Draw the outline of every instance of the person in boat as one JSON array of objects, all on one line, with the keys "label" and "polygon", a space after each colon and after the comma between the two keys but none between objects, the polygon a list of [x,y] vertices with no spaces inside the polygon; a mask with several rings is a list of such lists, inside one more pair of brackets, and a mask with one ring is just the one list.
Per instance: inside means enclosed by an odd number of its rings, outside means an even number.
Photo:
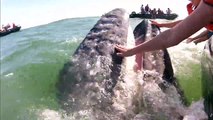
[{"label": "person in boat", "polygon": [[146,13],[145,10],[143,6],[143,3],[141,6],[141,14],[145,14]]},{"label": "person in boat", "polygon": [[4,31],[3,24],[1,28],[0,27],[0,32],[3,32]]},{"label": "person in boat", "polygon": [[157,14],[157,11],[155,7],[152,11],[151,9],[151,14],[153,19],[155,19]]},{"label": "person in boat", "polygon": [[12,24],[12,28],[16,28],[17,27],[13,22]]},{"label": "person in boat", "polygon": [[147,15],[148,14],[150,13],[150,9],[148,3],[145,7],[145,11]]},{"label": "person in boat", "polygon": [[4,25],[2,25],[1,29],[0,27],[0,32],[4,32],[5,30],[4,29]]},{"label": "person in boat", "polygon": [[3,31],[9,31],[7,30],[11,27],[10,24],[5,25],[7,26],[2,25]]},{"label": "person in boat", "polygon": [[166,14],[170,15],[172,11],[170,10],[172,9],[168,8],[167,7]]},{"label": "person in boat", "polygon": [[163,15],[165,13],[159,8],[158,7],[157,14],[159,15]]},{"label": "person in boat", "polygon": [[[213,34],[213,31],[211,30],[205,29],[207,30],[205,30],[198,35],[193,38],[188,38],[186,42],[186,43],[195,42],[193,43],[197,44],[204,41],[208,40]],[[152,24],[154,24],[160,27],[164,27],[171,28],[173,27],[182,21],[183,20],[180,20],[172,22],[163,23],[159,23],[155,21],[151,20]],[[197,6],[199,5],[200,0],[192,0],[192,2],[187,5],[187,8],[188,14],[191,14],[196,7]]]},{"label": "person in boat", "polygon": [[[178,45],[181,42],[204,27],[208,29],[209,31],[213,31],[213,25],[212,27],[213,17],[213,0],[192,0],[192,5],[196,6],[196,9],[190,9],[192,10],[191,14],[173,27],[164,31],[157,36],[150,40],[142,43],[132,48],[128,48],[124,46],[120,45],[115,45],[115,49],[118,51],[117,55],[119,56],[126,57],[134,55],[138,53],[156,50],[163,49]],[[205,106],[205,110],[210,120],[212,120],[213,118],[213,110],[212,112],[213,106],[213,99],[211,95],[213,94],[212,86],[205,86],[210,90],[208,94],[204,96],[204,104],[207,102],[209,106]]]}]

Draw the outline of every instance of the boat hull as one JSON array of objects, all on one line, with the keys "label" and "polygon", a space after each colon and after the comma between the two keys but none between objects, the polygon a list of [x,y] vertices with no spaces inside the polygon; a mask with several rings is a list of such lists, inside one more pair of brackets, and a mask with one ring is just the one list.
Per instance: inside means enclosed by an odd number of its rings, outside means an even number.
[{"label": "boat hull", "polygon": [[129,17],[131,18],[135,18],[150,19],[162,19],[173,20],[179,16],[176,14],[168,14],[170,15],[166,14],[158,15],[158,14],[154,16],[150,14],[146,14],[132,13],[132,15],[131,13]]}]

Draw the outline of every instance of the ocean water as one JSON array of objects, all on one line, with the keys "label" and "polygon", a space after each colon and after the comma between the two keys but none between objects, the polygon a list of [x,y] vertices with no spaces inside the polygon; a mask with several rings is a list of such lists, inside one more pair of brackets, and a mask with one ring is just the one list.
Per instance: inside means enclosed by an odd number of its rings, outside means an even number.
[{"label": "ocean water", "polygon": [[30,119],[32,117],[37,118],[36,112],[37,110],[49,108],[50,109],[58,109],[57,97],[56,95],[57,89],[54,87],[58,79],[59,70],[63,67],[63,65],[69,58],[73,53],[85,36],[97,21],[100,18],[96,17],[92,18],[83,18],[67,19],[55,22],[49,24],[21,30],[20,32],[10,34],[10,35],[1,38],[1,119],[4,120]]},{"label": "ocean water", "polygon": [[[89,31],[100,17],[89,17],[85,18],[78,18],[66,19],[35,27],[24,29],[19,32],[13,33],[7,36],[0,38],[1,48],[1,98],[0,105],[1,111],[1,120],[30,120],[43,119],[42,115],[46,113],[40,111],[47,111],[49,115],[54,114],[53,118],[58,119],[58,115],[50,110],[61,112],[60,106],[58,103],[57,93],[58,91],[55,86],[58,80],[59,71],[70,58],[73,53]],[[184,68],[188,68],[189,70],[196,69],[195,73],[200,71],[200,66],[199,61],[201,53],[200,51],[203,46],[199,47],[192,45],[189,47],[184,43],[177,48],[170,50],[172,62],[173,62],[176,76],[180,81],[189,104],[193,101],[198,101],[201,97],[200,76],[193,76],[193,71],[186,72]],[[132,26],[134,26],[142,20],[139,19],[131,19]],[[187,56],[189,61],[190,62],[183,62]],[[181,50],[183,51],[187,51],[187,54],[182,54]],[[195,94],[191,93],[191,91],[196,90]],[[195,85],[190,85],[192,80]],[[187,67],[191,66],[195,68]],[[188,87],[192,86],[192,88]]]}]

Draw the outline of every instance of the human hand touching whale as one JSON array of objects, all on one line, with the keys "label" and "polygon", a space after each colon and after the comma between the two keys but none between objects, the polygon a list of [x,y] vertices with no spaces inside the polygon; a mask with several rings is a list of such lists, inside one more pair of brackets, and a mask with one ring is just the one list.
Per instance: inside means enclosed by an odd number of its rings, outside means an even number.
[{"label": "human hand touching whale", "polygon": [[115,49],[118,51],[117,54],[119,56],[124,57],[128,57],[134,55],[134,54],[131,48],[128,48],[124,46],[120,45],[115,45]]}]

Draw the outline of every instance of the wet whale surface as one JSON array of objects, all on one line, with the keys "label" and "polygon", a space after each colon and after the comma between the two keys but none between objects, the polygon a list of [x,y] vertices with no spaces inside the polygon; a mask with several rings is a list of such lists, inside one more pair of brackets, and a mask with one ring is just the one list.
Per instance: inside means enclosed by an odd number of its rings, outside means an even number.
[{"label": "wet whale surface", "polygon": [[[114,47],[115,44],[120,44],[128,46],[135,45],[133,32],[130,28],[128,14],[124,9],[114,9],[101,17],[87,35],[71,58],[70,61],[65,64],[63,69],[60,72],[59,81],[57,85],[59,91],[58,98],[59,96],[59,101],[62,107],[66,112],[67,116],[75,120],[80,119],[105,120],[149,120],[160,119],[177,120],[188,114],[191,109],[186,108],[182,103],[181,97],[174,85],[161,84],[167,79],[173,78],[173,74],[171,62],[169,60],[169,55],[163,50],[149,52],[145,53],[142,60],[143,66],[143,70],[138,72],[134,72],[135,56],[124,58],[117,57]],[[146,21],[143,21],[140,27],[134,30],[139,36],[143,35],[145,37],[142,37],[144,41],[151,39],[160,33],[160,29]],[[137,38],[136,33],[134,38]]]},{"label": "wet whale surface", "polygon": [[58,84],[60,100],[63,108],[67,111],[71,113],[76,113],[77,116],[83,116],[78,112],[86,110],[87,114],[87,117],[95,119],[107,119],[110,113],[111,118],[119,118],[121,117],[116,111],[117,111],[113,105],[113,99],[115,95],[115,88],[119,82],[123,83],[121,77],[122,79],[122,70],[123,58],[117,56],[113,45],[120,44],[124,45],[127,44],[127,40],[129,29],[129,20],[127,12],[123,9],[115,9],[101,17],[90,31],[82,42],[79,46],[69,62],[65,64],[60,74],[60,80]]}]

